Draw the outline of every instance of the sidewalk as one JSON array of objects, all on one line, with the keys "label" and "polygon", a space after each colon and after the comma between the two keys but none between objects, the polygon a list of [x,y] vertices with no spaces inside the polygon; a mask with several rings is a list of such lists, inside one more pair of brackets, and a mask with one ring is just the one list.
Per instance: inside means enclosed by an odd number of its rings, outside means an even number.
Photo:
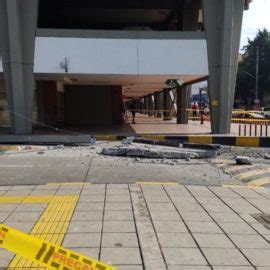
[{"label": "sidewalk", "polygon": [[[139,270],[143,269],[160,270],[167,269],[172,270],[189,269],[208,270],[234,269],[243,270],[256,269],[263,270],[270,269],[270,225],[268,228],[251,216],[255,214],[270,213],[270,189],[256,188],[257,189],[209,186],[192,186],[173,184],[169,185],[123,184],[58,184],[39,186],[0,186],[0,222],[17,229],[26,232],[105,262],[118,266],[121,270]],[[18,267],[15,269],[29,269],[37,266],[6,251],[0,249],[0,267]]]}]

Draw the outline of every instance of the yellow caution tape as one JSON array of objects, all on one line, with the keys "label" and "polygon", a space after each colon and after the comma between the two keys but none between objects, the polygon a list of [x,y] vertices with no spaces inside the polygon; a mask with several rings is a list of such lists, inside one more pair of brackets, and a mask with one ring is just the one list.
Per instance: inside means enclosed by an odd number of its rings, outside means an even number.
[{"label": "yellow caution tape", "polygon": [[4,248],[10,251],[19,255],[50,269],[77,270],[117,270],[117,268],[108,265],[77,253],[29,235],[16,230],[4,225],[0,225],[0,248]]}]

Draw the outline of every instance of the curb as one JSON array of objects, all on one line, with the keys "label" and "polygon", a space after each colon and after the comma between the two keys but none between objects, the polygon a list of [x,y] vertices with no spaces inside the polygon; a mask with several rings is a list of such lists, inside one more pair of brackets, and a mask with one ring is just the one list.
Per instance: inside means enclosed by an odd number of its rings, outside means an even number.
[{"label": "curb", "polygon": [[[200,135],[186,136],[164,135],[139,135],[135,137],[141,137],[149,139],[164,141],[168,140],[172,141],[176,141],[180,143],[192,143],[213,144],[217,144],[230,146],[245,147],[270,147],[270,137],[255,137],[233,136],[224,136],[206,135],[204,136]],[[115,141],[124,139],[128,137],[123,135],[111,135],[113,136],[107,135],[109,136],[95,136],[96,140],[102,140]]]}]

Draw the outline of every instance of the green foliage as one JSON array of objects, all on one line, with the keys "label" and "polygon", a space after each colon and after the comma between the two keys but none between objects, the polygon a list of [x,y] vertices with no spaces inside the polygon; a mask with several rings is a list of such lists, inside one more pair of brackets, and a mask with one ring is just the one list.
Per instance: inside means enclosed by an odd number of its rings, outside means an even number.
[{"label": "green foliage", "polygon": [[236,100],[240,99],[244,101],[246,106],[251,104],[255,97],[255,87],[256,65],[256,58],[257,46],[259,49],[259,76],[258,91],[259,99],[262,100],[265,94],[270,92],[270,33],[265,29],[263,30],[259,30],[254,40],[248,40],[248,44],[244,48],[243,61],[239,63],[239,67],[237,77],[236,89],[235,98]]}]

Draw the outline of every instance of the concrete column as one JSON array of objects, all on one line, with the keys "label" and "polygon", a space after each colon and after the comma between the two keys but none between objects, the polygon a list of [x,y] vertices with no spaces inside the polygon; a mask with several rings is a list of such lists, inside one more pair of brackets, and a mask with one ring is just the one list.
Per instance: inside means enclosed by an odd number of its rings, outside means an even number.
[{"label": "concrete column", "polygon": [[206,34],[208,51],[209,73],[209,90],[212,125],[212,132],[214,133],[225,134],[230,132],[231,119],[234,97],[237,70],[238,66],[238,56],[244,5],[244,0],[203,0],[204,23]]},{"label": "concrete column", "polygon": [[[161,92],[155,92],[154,94],[155,106],[155,110],[162,110],[163,100],[163,96]],[[157,112],[156,115],[156,117],[160,118],[162,117],[162,113],[161,112]]]},{"label": "concrete column", "polygon": [[144,96],[144,108],[145,110],[144,114],[148,114],[149,106],[148,98],[150,98],[148,96]]},{"label": "concrete column", "polygon": [[170,95],[170,91],[165,89],[163,91],[163,108],[165,111],[163,112],[163,116],[164,120],[172,120],[170,111],[172,107],[172,101]]},{"label": "concrete column", "polygon": [[153,96],[154,95],[150,94],[148,96],[148,110],[149,110],[148,114],[149,116],[153,116],[153,114],[152,110],[154,109],[153,106]]},{"label": "concrete column", "polygon": [[184,86],[177,88],[177,124],[188,124],[188,113],[187,109],[189,108],[191,86],[182,85]]},{"label": "concrete column", "polygon": [[38,0],[0,0],[0,49],[3,59],[3,65],[5,82],[11,121],[12,131],[15,134],[30,134],[32,130],[32,121],[31,123],[33,104],[35,83],[33,73],[34,54],[35,42],[35,33],[37,25],[38,7]]}]

